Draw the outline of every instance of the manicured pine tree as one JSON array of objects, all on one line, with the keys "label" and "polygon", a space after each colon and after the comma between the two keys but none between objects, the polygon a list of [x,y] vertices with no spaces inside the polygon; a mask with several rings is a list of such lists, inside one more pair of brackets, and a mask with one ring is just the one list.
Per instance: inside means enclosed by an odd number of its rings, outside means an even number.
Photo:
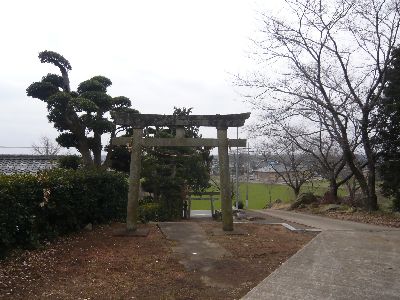
[{"label": "manicured pine tree", "polygon": [[[50,63],[59,68],[61,75],[53,74],[49,74],[43,77],[41,81],[32,83],[27,89],[27,95],[45,102],[47,105],[48,113],[47,118],[60,133],[56,140],[61,146],[69,148],[76,148],[82,156],[83,164],[88,167],[94,166],[98,167],[102,166],[106,168],[110,165],[111,154],[113,147],[104,148],[101,141],[102,135],[108,133],[112,138],[116,136],[116,132],[120,129],[106,116],[109,111],[137,111],[131,108],[131,101],[125,96],[113,97],[107,94],[107,88],[111,86],[111,80],[103,76],[95,76],[79,84],[76,91],[71,91],[68,72],[72,70],[71,66],[68,60],[58,53],[51,51],[44,51],[39,53],[39,58],[42,63]],[[104,150],[108,151],[105,161],[102,163],[101,153]]]}]

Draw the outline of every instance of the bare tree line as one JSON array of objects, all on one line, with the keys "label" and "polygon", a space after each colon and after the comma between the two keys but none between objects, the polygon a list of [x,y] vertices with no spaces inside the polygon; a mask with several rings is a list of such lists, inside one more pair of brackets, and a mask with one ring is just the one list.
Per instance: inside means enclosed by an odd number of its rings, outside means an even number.
[{"label": "bare tree line", "polygon": [[376,181],[376,155],[374,113],[381,97],[386,80],[385,75],[391,60],[391,54],[396,45],[400,21],[399,14],[399,4],[397,0],[365,0],[361,1],[341,0],[330,1],[314,0],[286,0],[285,15],[281,16],[262,14],[263,25],[259,39],[255,40],[257,61],[262,68],[269,73],[261,71],[247,77],[239,76],[237,81],[248,93],[248,100],[259,113],[258,121],[251,130],[261,136],[273,137],[290,141],[297,147],[317,160],[329,179],[332,192],[348,177],[338,176],[346,166],[357,180],[363,194],[363,205],[370,210],[377,210]]}]

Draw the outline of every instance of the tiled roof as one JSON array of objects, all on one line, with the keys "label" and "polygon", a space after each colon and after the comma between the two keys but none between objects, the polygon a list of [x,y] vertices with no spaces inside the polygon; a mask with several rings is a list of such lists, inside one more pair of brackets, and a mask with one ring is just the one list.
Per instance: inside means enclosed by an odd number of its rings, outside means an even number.
[{"label": "tiled roof", "polygon": [[34,155],[0,155],[0,174],[7,174],[5,175],[20,173],[36,173],[41,170],[53,168],[57,166],[57,162],[58,156]]}]

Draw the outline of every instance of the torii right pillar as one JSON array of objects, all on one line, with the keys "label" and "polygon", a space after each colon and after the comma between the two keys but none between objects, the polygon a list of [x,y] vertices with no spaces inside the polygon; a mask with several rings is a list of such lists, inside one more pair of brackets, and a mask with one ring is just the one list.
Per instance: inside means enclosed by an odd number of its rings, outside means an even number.
[{"label": "torii right pillar", "polygon": [[219,162],[220,178],[220,194],[222,215],[223,229],[225,231],[233,231],[232,201],[231,196],[230,187],[229,164],[228,146],[227,131],[227,127],[217,127],[218,149]]}]

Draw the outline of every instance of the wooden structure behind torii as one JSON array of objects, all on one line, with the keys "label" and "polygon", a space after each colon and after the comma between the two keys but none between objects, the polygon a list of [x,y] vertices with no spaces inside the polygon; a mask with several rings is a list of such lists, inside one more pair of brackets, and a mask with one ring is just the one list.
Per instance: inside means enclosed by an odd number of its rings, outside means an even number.
[{"label": "wooden structure behind torii", "polygon": [[[199,115],[179,116],[171,115],[141,114],[126,112],[112,112],[112,116],[117,125],[133,126],[133,132],[132,137],[119,137],[112,140],[112,145],[124,145],[131,144],[131,156],[128,199],[127,210],[127,231],[134,231],[137,229],[138,213],[138,204],[140,180],[141,160],[141,148],[158,146],[169,147],[198,147],[202,146],[209,147],[218,147],[219,164],[220,174],[220,192],[223,228],[224,231],[233,231],[232,202],[230,188],[228,147],[246,147],[246,139],[227,139],[227,127],[241,127],[249,117],[250,113],[222,115]],[[217,128],[217,139],[189,138],[185,138],[184,126],[205,126]],[[149,126],[161,127],[166,126],[176,127],[176,136],[173,138],[143,138],[143,129]]]}]

